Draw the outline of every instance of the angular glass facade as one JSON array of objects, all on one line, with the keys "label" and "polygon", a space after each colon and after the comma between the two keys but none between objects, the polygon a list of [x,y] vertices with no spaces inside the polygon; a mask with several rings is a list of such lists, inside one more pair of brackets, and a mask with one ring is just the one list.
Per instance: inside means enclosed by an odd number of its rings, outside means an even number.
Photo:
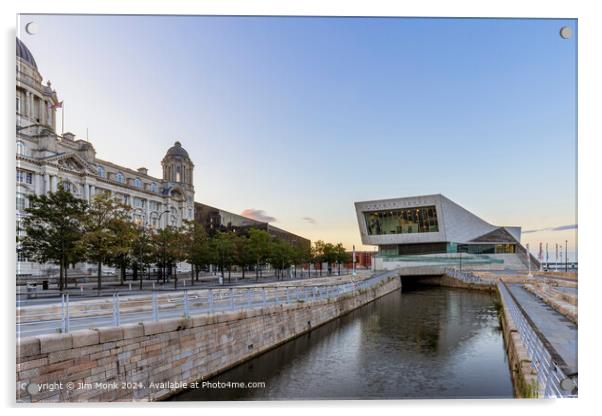
[{"label": "angular glass facade", "polygon": [[511,244],[458,244],[458,252],[461,252],[473,254],[499,254],[516,253],[516,244],[509,243]]},{"label": "angular glass facade", "polygon": [[427,206],[423,207],[375,211],[364,212],[368,235],[399,234],[416,233],[435,232],[439,231],[438,227],[436,206]]}]

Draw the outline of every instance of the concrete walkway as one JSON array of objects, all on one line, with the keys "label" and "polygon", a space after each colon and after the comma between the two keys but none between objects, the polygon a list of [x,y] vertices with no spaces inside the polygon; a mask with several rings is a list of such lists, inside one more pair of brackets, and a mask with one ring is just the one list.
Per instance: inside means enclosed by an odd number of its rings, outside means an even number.
[{"label": "concrete walkway", "polygon": [[563,359],[572,372],[577,372],[577,327],[565,317],[561,314],[557,312],[540,299],[523,288],[521,284],[508,284],[509,289],[537,327]]}]

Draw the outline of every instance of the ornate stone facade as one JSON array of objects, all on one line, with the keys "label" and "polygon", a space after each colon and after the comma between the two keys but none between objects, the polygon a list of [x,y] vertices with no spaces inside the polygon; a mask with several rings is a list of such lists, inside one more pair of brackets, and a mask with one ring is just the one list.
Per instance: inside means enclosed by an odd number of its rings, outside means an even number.
[{"label": "ornate stone facade", "polygon": [[[45,86],[30,50],[17,38],[16,57],[17,68],[16,77],[16,207],[17,222],[21,219],[28,204],[28,195],[39,195],[55,191],[62,185],[75,195],[88,201],[98,192],[108,192],[131,206],[134,220],[147,227],[162,228],[168,225],[180,226],[183,220],[194,220],[194,209],[193,164],[180,142],[176,142],[167,152],[162,161],[163,178],[150,177],[146,168],[132,169],[98,158],[92,143],[75,137],[72,133],[57,134],[56,129],[56,110],[61,104],[49,81]],[[17,275],[34,275],[49,267],[40,266],[17,254]]]}]

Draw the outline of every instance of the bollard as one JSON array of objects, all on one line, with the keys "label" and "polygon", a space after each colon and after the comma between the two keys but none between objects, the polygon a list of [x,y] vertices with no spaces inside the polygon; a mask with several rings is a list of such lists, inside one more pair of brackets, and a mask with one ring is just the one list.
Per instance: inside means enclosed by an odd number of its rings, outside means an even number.
[{"label": "bollard", "polygon": [[155,282],[153,282],[152,285],[152,289],[155,290]]},{"label": "bollard", "polygon": [[187,319],[190,316],[189,309],[188,295],[188,291],[186,290],[184,290],[184,299],[183,297],[184,303],[184,315]]},{"label": "bollard", "polygon": [[153,320],[156,321],[158,320],[158,307],[157,296],[156,292],[153,292],[152,295],[152,308]]},{"label": "bollard", "polygon": [[83,285],[80,285],[80,291],[82,294],[84,290]]},{"label": "bollard", "polygon": [[120,325],[119,304],[119,297],[117,293],[113,293],[113,326],[118,326]]},{"label": "bollard", "polygon": [[67,334],[70,330],[70,321],[69,304],[70,306],[69,298],[69,294],[66,294],[66,314],[65,327],[65,331]]},{"label": "bollard", "polygon": [[62,294],[61,297],[61,329],[62,333],[65,333],[66,331],[66,319],[65,300],[65,294]]},{"label": "bollard", "polygon": [[129,291],[133,290],[132,289],[132,284],[133,283],[129,282]]},{"label": "bollard", "polygon": [[65,333],[65,305],[64,294],[62,294],[61,297],[61,332]]}]

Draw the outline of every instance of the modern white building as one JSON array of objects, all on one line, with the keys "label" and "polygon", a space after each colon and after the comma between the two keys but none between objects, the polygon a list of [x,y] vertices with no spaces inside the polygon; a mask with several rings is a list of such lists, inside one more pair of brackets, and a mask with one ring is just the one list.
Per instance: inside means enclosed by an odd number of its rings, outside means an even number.
[{"label": "modern white building", "polygon": [[[168,225],[180,226],[183,220],[194,220],[194,198],[193,173],[194,165],[185,149],[177,141],[167,151],[161,162],[163,174],[161,178],[150,176],[146,168],[132,169],[98,158],[91,142],[74,137],[72,133],[58,134],[56,130],[56,110],[61,106],[56,91],[51,88],[50,82],[44,84],[33,55],[21,41],[16,39],[16,221],[20,221],[28,204],[28,195],[40,195],[57,190],[59,186],[69,190],[75,195],[88,201],[100,192],[108,192],[132,207],[133,219],[143,225],[154,228],[162,228]],[[37,275],[46,267],[30,262],[17,251],[17,275]]]},{"label": "modern white building", "polygon": [[[489,263],[499,265],[503,268],[524,268],[528,265],[527,252],[520,242],[521,234],[521,226],[499,226],[490,224],[444,196],[439,194],[359,202],[355,203],[362,244],[378,246],[378,257],[393,266],[402,264],[410,259],[415,262],[432,259],[447,259],[456,263],[462,258],[467,262],[473,260],[485,264],[489,258]],[[531,256],[533,267],[539,266],[536,260]]]}]

